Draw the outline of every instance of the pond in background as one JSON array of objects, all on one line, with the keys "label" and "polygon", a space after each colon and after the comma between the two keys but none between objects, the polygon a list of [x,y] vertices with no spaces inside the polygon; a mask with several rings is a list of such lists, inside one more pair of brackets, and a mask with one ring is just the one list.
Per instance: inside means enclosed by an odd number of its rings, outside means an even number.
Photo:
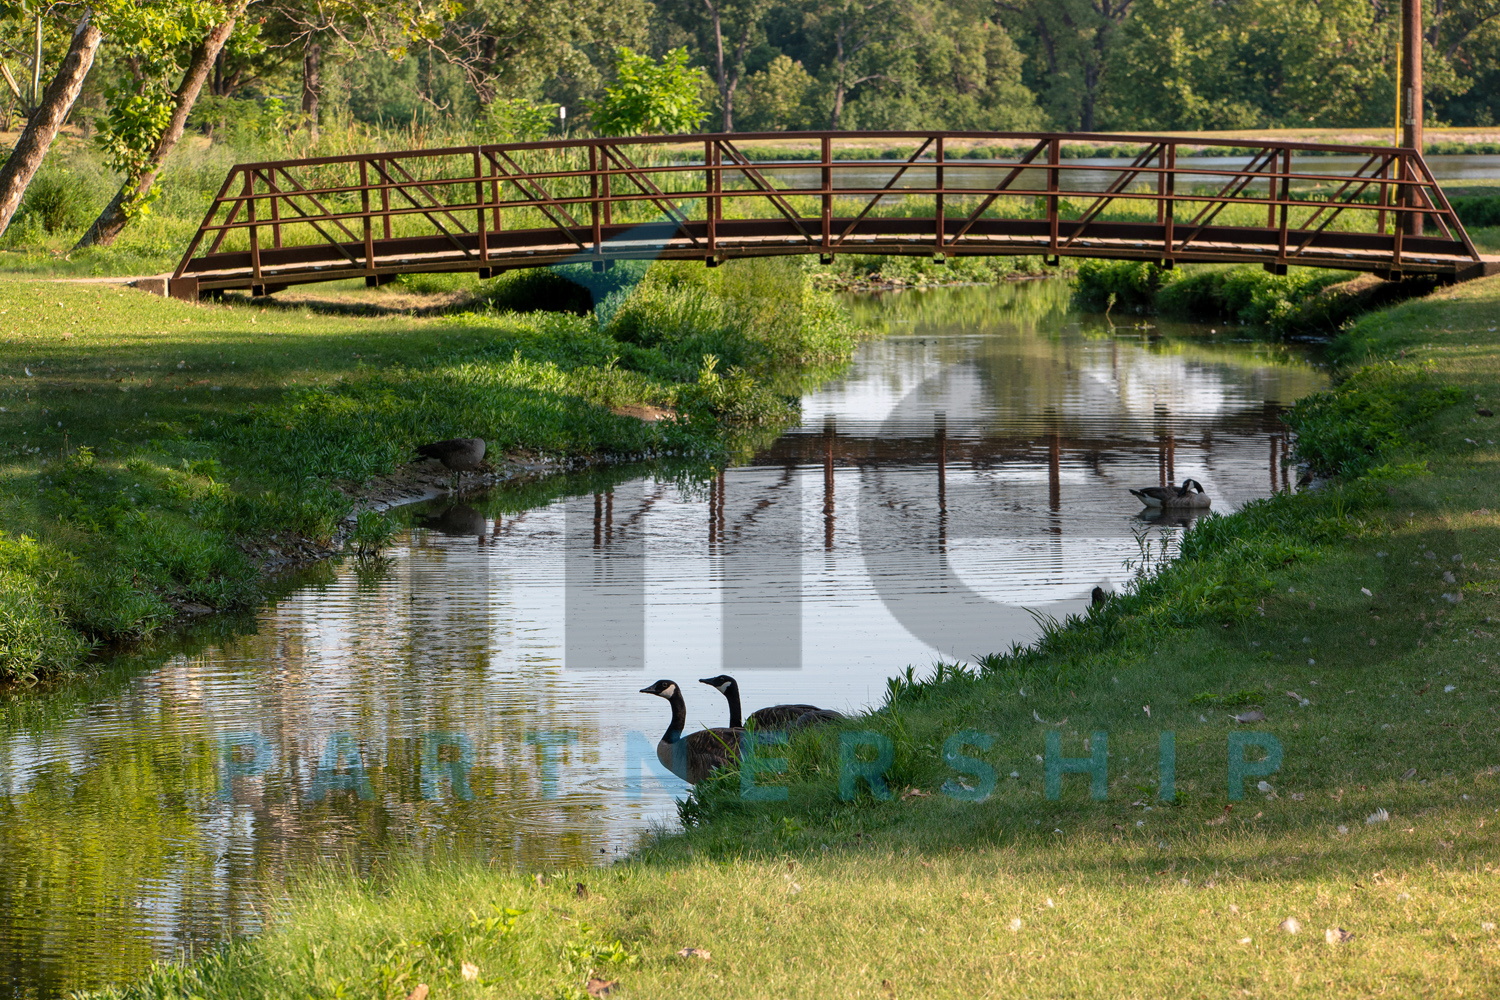
[{"label": "pond in background", "polygon": [[745,465],[722,471],[610,469],[423,507],[382,572],[332,566],[250,617],[242,631],[187,642],[69,689],[10,704],[0,738],[0,996],[47,997],[136,975],[148,961],[257,929],[263,897],[302,862],[335,858],[363,870],[394,852],[440,850],[533,869],[604,862],[627,850],[650,824],[673,824],[684,784],[661,773],[653,748],[667,722],[667,705],[637,691],[661,676],[683,682],[691,727],[726,723],[723,698],[695,680],[725,670],[738,673],[748,709],[794,699],[854,712],[881,704],[887,679],[905,669],[1005,649],[1037,634],[1032,612],[1058,616],[1081,610],[1096,583],[1122,584],[1145,523],[1127,489],[1191,476],[1204,483],[1221,512],[1290,485],[1279,410],[1326,381],[1302,350],[1170,323],[1123,328],[1069,311],[1067,285],[1052,281],[860,298],[855,311],[887,334],[864,345],[844,375],[804,397],[802,422]]}]

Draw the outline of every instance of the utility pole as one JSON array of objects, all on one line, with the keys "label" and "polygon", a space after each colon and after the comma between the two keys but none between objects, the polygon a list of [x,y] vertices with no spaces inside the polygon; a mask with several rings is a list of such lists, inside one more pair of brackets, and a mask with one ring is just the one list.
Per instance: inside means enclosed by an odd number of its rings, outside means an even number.
[{"label": "utility pole", "polygon": [[[1402,38],[1401,77],[1404,93],[1399,95],[1404,111],[1402,118],[1402,145],[1421,153],[1423,146],[1423,133],[1422,0],[1402,0]],[[1420,236],[1424,228],[1422,214],[1407,214],[1405,218],[1407,233]],[[1405,188],[1401,201],[1409,203],[1412,198],[1419,198],[1414,188]],[[1408,173],[1407,180],[1415,179]]]}]

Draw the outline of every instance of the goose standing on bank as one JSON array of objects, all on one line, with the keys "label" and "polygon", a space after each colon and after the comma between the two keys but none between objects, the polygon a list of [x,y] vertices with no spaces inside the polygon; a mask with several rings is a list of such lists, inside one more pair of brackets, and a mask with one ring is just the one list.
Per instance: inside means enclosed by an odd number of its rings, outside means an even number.
[{"label": "goose standing on bank", "polygon": [[1151,487],[1130,490],[1145,506],[1153,508],[1178,509],[1207,508],[1211,505],[1211,500],[1204,491],[1202,485],[1195,480],[1189,478],[1184,480],[1182,486]]},{"label": "goose standing on bank", "polygon": [[[749,720],[759,732],[794,728],[842,719],[844,715],[835,711],[805,704],[783,704],[760,709],[750,714]],[[738,685],[734,678],[726,673],[699,681],[719,690],[729,703],[731,727],[738,728],[742,725],[741,718],[742,709]]]},{"label": "goose standing on bank", "polygon": [[671,680],[663,679],[640,691],[663,698],[671,704],[672,718],[668,728],[657,746],[657,758],[673,773],[694,785],[703,780],[719,767],[739,761],[741,740],[745,730],[737,727],[705,729],[685,735],[686,718],[685,703],[678,685]]},{"label": "goose standing on bank", "polygon": [[456,474],[457,482],[461,486],[463,472],[482,471],[486,445],[482,438],[444,440],[418,446],[416,451],[419,456],[438,460],[446,468]]}]

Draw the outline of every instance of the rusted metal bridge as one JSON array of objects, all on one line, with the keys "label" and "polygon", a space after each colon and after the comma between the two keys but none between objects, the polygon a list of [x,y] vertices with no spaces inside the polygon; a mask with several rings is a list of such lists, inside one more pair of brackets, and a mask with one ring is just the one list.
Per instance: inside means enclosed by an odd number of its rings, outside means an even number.
[{"label": "rusted metal bridge", "polygon": [[[818,132],[587,139],[378,153],[235,165],[169,282],[169,293],[182,299],[233,288],[264,296],[297,284],[362,278],[372,287],[405,273],[473,272],[485,278],[508,269],[591,262],[597,270],[630,259],[689,259],[713,265],[737,258],[816,253],[827,263],[837,254],[921,255],[941,260],[962,256],[1029,255],[1130,259],[1161,263],[1250,263],[1279,272],[1292,265],[1462,280],[1500,272],[1500,261],[1478,254],[1418,150],[1403,148],[1235,140],[1250,154],[1232,158],[1192,156],[1202,141],[1139,135],[933,132]],[[1070,142],[1130,147],[1133,159],[1083,160],[1064,156]],[[872,158],[874,146],[901,150],[896,158]]]}]

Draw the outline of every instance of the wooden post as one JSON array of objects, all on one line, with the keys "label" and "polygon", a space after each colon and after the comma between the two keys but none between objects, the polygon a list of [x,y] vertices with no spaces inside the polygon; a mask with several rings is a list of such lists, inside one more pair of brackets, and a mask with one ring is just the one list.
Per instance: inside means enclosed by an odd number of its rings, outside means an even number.
[{"label": "wooden post", "polygon": [[[1422,0],[1402,0],[1402,55],[1401,76],[1403,88],[1403,146],[1414,150],[1420,155],[1424,143],[1423,112],[1424,94],[1422,56]],[[1419,236],[1423,234],[1424,220],[1420,213],[1403,213],[1404,227],[1409,234]],[[1416,186],[1408,184],[1402,187],[1400,200],[1403,205],[1416,206],[1424,204]],[[1409,169],[1404,172],[1408,180],[1414,179],[1416,172]]]}]

